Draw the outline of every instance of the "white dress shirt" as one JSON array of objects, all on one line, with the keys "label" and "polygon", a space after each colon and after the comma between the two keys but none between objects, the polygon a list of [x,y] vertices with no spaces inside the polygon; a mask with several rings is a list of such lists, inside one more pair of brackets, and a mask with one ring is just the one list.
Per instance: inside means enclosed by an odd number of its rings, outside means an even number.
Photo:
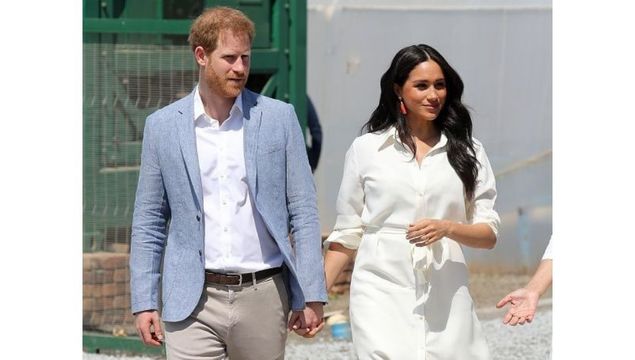
[{"label": "white dress shirt", "polygon": [[497,234],[500,221],[498,214],[493,208],[496,196],[494,175],[482,145],[478,140],[474,139],[476,157],[480,164],[473,201],[467,202],[464,195],[463,184],[447,159],[447,137],[442,133],[438,142],[423,159],[420,166],[415,160],[411,151],[400,142],[395,127],[378,134],[371,133],[356,138],[347,153],[344,172],[336,206],[337,216],[334,231],[327,240],[342,243],[346,248],[357,249],[365,230],[380,227],[387,227],[404,230],[412,223],[423,218],[445,219],[468,224],[485,223]]},{"label": "white dress shirt", "polygon": [[392,359],[490,359],[488,347],[477,318],[468,288],[468,271],[460,244],[446,237],[428,246],[416,247],[405,239],[408,225],[422,219],[444,219],[467,224],[481,223],[488,224],[496,235],[499,225],[499,216],[493,208],[496,196],[494,176],[482,145],[474,139],[476,157],[480,164],[473,199],[466,201],[463,183],[447,159],[447,137],[442,133],[439,141],[418,164],[410,150],[400,142],[395,129],[391,128],[381,133],[370,133],[356,138],[346,155],[344,171],[336,206],[337,212],[336,224],[325,245],[334,242],[357,251],[350,292],[350,311],[354,347],[360,359],[373,358],[377,353]]},{"label": "white dress shirt", "polygon": [[229,117],[219,126],[219,121],[206,115],[197,85],[194,97],[194,115],[197,151],[203,191],[203,201],[205,232],[205,269],[224,273],[233,272],[253,272],[282,265],[283,258],[281,253],[266,227],[261,216],[255,206],[248,188],[244,157],[242,93],[237,97],[230,111]]}]

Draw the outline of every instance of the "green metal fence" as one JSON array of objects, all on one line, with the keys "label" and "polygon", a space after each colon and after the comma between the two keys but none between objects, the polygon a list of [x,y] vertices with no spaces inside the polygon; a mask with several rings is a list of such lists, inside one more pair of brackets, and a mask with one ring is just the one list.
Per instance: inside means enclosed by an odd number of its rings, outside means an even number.
[{"label": "green metal fence", "polygon": [[239,8],[256,23],[251,72],[247,87],[258,92],[292,103],[304,129],[306,121],[306,1],[244,0],[208,1],[198,0],[84,0],[84,33],[83,58],[84,98],[83,102],[84,204],[84,232],[83,247],[85,252],[104,251],[126,251],[129,242],[131,217],[139,165],[142,136],[145,117],[152,112],[189,93],[198,79],[198,72],[186,38],[191,22],[206,6],[223,5]]},{"label": "green metal fence", "polygon": [[204,8],[216,5],[230,6],[242,10],[256,23],[256,29],[248,88],[293,104],[304,129],[306,125],[306,1],[276,0],[84,0],[83,37],[83,287],[83,351],[93,352],[114,351],[136,352],[148,350],[160,355],[164,350],[144,347],[136,337],[130,307],[128,256],[134,199],[139,171],[141,146],[145,119],[150,113],[190,93],[198,79],[198,71],[186,38],[192,21]]}]

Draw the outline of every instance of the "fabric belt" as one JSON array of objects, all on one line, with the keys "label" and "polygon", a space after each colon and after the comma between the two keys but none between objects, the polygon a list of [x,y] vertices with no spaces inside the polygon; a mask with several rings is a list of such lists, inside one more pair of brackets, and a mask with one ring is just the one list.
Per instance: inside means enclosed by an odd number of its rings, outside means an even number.
[{"label": "fabric belt", "polygon": [[205,280],[207,284],[242,286],[243,284],[247,286],[253,284],[282,272],[282,267],[276,267],[255,272],[247,273],[231,273],[225,274],[212,272],[207,270],[205,272]]}]

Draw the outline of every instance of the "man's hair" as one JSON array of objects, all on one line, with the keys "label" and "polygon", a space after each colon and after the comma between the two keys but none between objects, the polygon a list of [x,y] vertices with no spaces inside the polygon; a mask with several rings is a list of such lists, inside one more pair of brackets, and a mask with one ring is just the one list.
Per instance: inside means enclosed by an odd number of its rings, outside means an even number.
[{"label": "man's hair", "polygon": [[255,27],[253,22],[242,12],[236,9],[225,7],[213,7],[205,10],[194,21],[191,27],[188,41],[193,52],[197,46],[202,46],[207,54],[215,50],[220,35],[223,30],[228,30],[235,35],[246,35],[252,43],[255,33]]}]

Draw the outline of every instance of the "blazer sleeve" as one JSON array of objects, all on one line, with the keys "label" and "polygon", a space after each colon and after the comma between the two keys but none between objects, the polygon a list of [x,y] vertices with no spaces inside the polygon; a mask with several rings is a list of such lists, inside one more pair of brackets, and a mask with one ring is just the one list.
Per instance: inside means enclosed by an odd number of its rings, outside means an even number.
[{"label": "blazer sleeve", "polygon": [[[289,215],[290,231],[295,242],[296,272],[304,297],[304,302],[328,302],[324,275],[320,228],[317,205],[316,190],[308,160],[303,135],[295,112],[292,105],[288,105],[287,111],[286,176],[286,188],[287,206]],[[295,310],[304,304],[298,304],[299,300],[294,301],[292,296],[292,305]]]},{"label": "blazer sleeve", "polygon": [[161,259],[167,235],[167,225],[170,215],[170,210],[164,185],[156,147],[158,140],[154,133],[153,122],[150,116],[146,121],[142,146],[141,161],[138,184],[135,201],[132,225],[130,263],[131,309],[133,313],[146,310],[159,309],[159,284]]},{"label": "blazer sleeve", "polygon": [[356,150],[354,141],[346,154],[342,179],[337,199],[336,206],[337,217],[334,230],[325,241],[325,248],[332,243],[339,243],[350,249],[357,249],[361,241],[361,237],[363,232],[361,217],[364,206],[364,195],[361,178],[358,166]]},{"label": "blazer sleeve", "polygon": [[468,220],[470,224],[483,223],[488,224],[497,237],[500,225],[500,219],[498,214],[494,209],[495,202],[497,195],[496,184],[494,174],[484,148],[480,142],[475,140],[476,156],[479,163],[479,167],[473,199],[469,207],[468,216]]}]

